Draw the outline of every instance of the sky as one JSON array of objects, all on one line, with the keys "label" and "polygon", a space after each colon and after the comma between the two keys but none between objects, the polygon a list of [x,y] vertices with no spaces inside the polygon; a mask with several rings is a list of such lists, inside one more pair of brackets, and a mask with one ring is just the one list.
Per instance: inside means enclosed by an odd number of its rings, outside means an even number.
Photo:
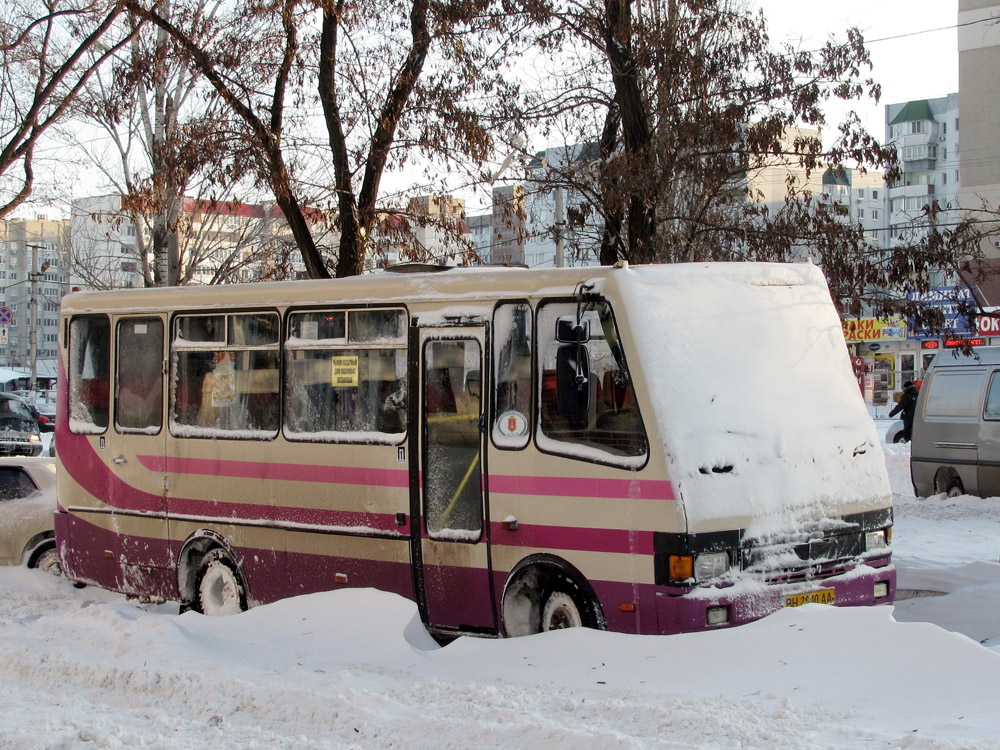
[{"label": "sky", "polygon": [[38,571],[0,567],[0,746],[3,750],[147,748],[185,750],[355,748],[505,748],[664,750],[855,750],[859,748],[907,748],[914,750],[1000,750],[996,687],[1000,680],[1000,505],[997,498],[915,498],[909,485],[907,445],[888,445],[884,453],[896,507],[894,554],[901,589],[934,589],[942,595],[899,599],[894,606],[843,609],[815,604],[782,611],[750,625],[714,632],[663,637],[571,630],[500,641],[462,638],[441,649],[426,635],[411,601],[371,590],[344,590],[289,599],[233,617],[208,618],[191,612],[179,616],[176,605],[147,605],[91,587],[80,589]]},{"label": "sky", "polygon": [[957,0],[839,0],[823,3],[805,3],[800,0],[757,0],[768,20],[772,39],[777,42],[801,43],[802,49],[815,49],[830,38],[844,39],[846,28],[856,27],[862,32],[871,53],[873,78],[882,85],[882,101],[877,105],[868,104],[857,109],[868,131],[880,137],[884,135],[884,105],[917,99],[934,98],[958,91]]}]

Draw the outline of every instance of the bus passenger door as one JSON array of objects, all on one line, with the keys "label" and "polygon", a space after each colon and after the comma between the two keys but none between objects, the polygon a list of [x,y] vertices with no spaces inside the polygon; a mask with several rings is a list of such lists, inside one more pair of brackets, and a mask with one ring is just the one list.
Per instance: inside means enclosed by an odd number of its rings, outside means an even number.
[{"label": "bus passenger door", "polygon": [[416,566],[418,602],[425,609],[428,626],[486,632],[496,632],[495,609],[490,581],[489,528],[482,478],[483,438],[482,428],[485,333],[484,327],[420,330],[421,395],[420,506],[421,522],[419,560]]},{"label": "bus passenger door", "polygon": [[112,422],[107,433],[108,464],[111,472],[110,491],[118,543],[115,556],[128,577],[141,576],[147,568],[168,568],[173,565],[167,530],[164,473],[161,465],[165,446],[164,399],[164,358],[165,322],[160,316],[128,316],[115,319],[115,369],[112,394]]}]

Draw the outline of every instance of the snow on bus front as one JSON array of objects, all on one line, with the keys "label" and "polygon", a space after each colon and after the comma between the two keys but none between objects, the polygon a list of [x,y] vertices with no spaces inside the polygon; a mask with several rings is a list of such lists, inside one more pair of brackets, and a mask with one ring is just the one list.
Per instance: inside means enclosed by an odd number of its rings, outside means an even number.
[{"label": "snow on bus front", "polygon": [[675,495],[683,504],[690,534],[739,531],[738,569],[773,580],[777,571],[820,565],[831,560],[888,559],[888,528],[891,524],[891,490],[874,422],[868,415],[849,361],[840,321],[821,271],[812,264],[763,264],[741,263],[637,267],[615,277],[639,358],[659,434],[650,436],[651,446],[662,445]]}]

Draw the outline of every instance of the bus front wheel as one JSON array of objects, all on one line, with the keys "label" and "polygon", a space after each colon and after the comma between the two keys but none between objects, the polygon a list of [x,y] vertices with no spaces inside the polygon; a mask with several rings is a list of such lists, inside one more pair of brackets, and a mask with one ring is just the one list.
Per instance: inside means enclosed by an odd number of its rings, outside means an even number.
[{"label": "bus front wheel", "polygon": [[556,590],[550,593],[541,612],[540,632],[577,627],[583,627],[583,618],[579,608],[571,595],[563,591]]},{"label": "bus front wheel", "polygon": [[236,614],[247,609],[246,594],[235,563],[223,549],[213,549],[205,555],[200,566],[196,590],[195,609],[205,615],[216,616]]}]

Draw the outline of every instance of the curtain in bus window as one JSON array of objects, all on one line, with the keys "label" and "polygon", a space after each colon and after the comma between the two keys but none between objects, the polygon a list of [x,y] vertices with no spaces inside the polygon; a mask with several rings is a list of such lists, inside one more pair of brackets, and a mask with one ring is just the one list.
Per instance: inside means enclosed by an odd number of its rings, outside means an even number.
[{"label": "curtain in bus window", "polygon": [[[635,458],[644,457],[648,450],[646,437],[636,401],[634,389],[610,306],[605,301],[588,301],[579,306],[576,302],[542,304],[538,313],[540,410],[538,423],[542,437],[549,440],[541,447],[572,456],[612,461],[620,458],[624,464],[633,465]],[[583,412],[565,413],[560,410],[557,395],[557,361],[559,349],[566,347],[582,350],[580,358],[589,361],[589,372],[582,387],[588,388],[587,409]],[[589,338],[585,341],[573,342],[557,341],[557,322],[561,317],[576,321],[580,318],[589,325]]]},{"label": "curtain in bus window", "polygon": [[531,370],[531,308],[527,303],[499,304],[494,314],[494,378],[495,418],[492,428],[492,439],[497,446],[505,448],[520,448],[525,446],[530,438]]},{"label": "curtain in bus window", "polygon": [[119,321],[117,334],[116,427],[122,432],[158,432],[162,425],[163,380],[162,375],[163,341],[163,322],[157,318],[133,318]]},{"label": "curtain in bus window", "polygon": [[72,432],[79,434],[95,434],[103,432],[108,427],[110,392],[110,324],[106,316],[78,316],[70,323],[69,370],[69,425]]},{"label": "curtain in bus window", "polygon": [[289,319],[289,337],[286,343],[285,436],[294,440],[396,440],[405,433],[407,417],[407,392],[406,317],[404,311],[398,309],[348,311],[314,311],[292,314]]}]

